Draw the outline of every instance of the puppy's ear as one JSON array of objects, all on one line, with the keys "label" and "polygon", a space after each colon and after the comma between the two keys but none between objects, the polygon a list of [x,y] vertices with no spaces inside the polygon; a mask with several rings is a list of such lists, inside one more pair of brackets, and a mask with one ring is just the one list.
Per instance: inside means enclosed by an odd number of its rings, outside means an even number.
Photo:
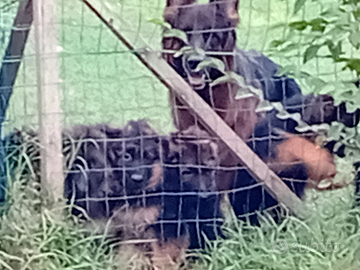
[{"label": "puppy's ear", "polygon": [[166,165],[166,163],[170,163],[170,164],[174,163],[173,160],[173,150],[171,149],[172,147],[170,146],[171,142],[170,143],[171,138],[167,137],[161,139],[161,144],[162,152],[160,153],[161,157],[160,160],[162,160]]},{"label": "puppy's ear", "polygon": [[196,3],[196,0],[167,0],[166,2],[166,6],[163,15],[165,22],[169,23],[173,28],[176,23],[176,21],[181,8],[183,7],[181,6],[190,5]]},{"label": "puppy's ear", "polygon": [[153,129],[152,128],[145,119],[139,119],[141,120],[133,121],[129,121],[123,129],[123,136],[126,137],[133,137],[149,135],[155,135],[157,134],[155,130]]},{"label": "puppy's ear", "polygon": [[166,0],[166,7],[177,7],[182,6],[189,5],[193,4],[197,2],[197,0]]},{"label": "puppy's ear", "polygon": [[237,26],[240,20],[239,15],[239,11],[238,9],[239,5],[239,1],[241,0],[231,0],[229,4],[228,3],[227,12],[228,17],[232,22],[232,26],[235,27]]},{"label": "puppy's ear", "polygon": [[122,138],[123,134],[122,129],[118,128],[114,128],[109,126],[107,126],[105,132],[107,137],[113,139],[118,139]]},{"label": "puppy's ear", "polygon": [[224,12],[225,16],[230,22],[231,27],[236,27],[240,21],[238,8],[239,6],[239,1],[241,0],[211,0],[209,1],[210,3],[215,2],[219,2],[218,7],[220,10],[220,11]]},{"label": "puppy's ear", "polygon": [[186,146],[182,141],[177,138],[173,136],[166,137],[168,138],[162,140],[163,159],[165,163],[176,164],[180,161],[180,156],[185,148]]},{"label": "puppy's ear", "polygon": [[138,122],[139,130],[140,128],[141,135],[157,135],[157,133],[149,124],[145,119],[141,119],[136,122]]},{"label": "puppy's ear", "polygon": [[196,155],[201,159],[197,161],[203,165],[207,166],[211,166],[211,167],[220,165],[219,148],[219,144],[214,141],[210,139],[199,139],[197,140],[193,140],[186,143],[190,146],[191,145],[194,147],[191,149],[196,149],[195,155]]}]

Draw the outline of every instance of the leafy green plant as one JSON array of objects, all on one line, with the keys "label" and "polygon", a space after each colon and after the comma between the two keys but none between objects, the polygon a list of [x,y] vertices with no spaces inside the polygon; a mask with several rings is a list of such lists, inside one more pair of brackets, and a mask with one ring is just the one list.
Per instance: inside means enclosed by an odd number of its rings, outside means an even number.
[{"label": "leafy green plant", "polygon": [[[348,75],[345,79],[339,78],[335,87],[333,82],[327,82],[319,76],[317,77],[306,72],[302,72],[302,66],[294,65],[285,66],[282,72],[290,72],[300,79],[303,79],[314,94],[332,94],[337,102],[347,101],[347,109],[351,112],[360,107],[360,97],[358,89],[353,83],[359,78],[360,70],[360,55],[359,51],[360,45],[360,1],[354,0],[341,0],[337,1],[322,3],[325,6],[321,12],[311,20],[302,20],[294,21],[288,24],[288,33],[284,39],[272,41],[271,46],[273,52],[289,57],[289,53],[292,55],[301,55],[303,64],[305,64],[316,59],[331,59],[334,65],[339,65],[342,71],[348,71]],[[295,4],[294,11],[296,14],[309,1],[303,0],[297,0]],[[312,2],[322,2],[316,0]],[[351,55],[348,54],[351,49]]]},{"label": "leafy green plant", "polygon": [[[325,94],[331,95],[335,101],[335,106],[345,101],[347,112],[354,112],[360,108],[360,91],[355,82],[359,80],[360,72],[360,1],[354,0],[320,1],[296,0],[294,7],[294,14],[298,14],[302,9],[306,9],[308,5],[321,4],[321,10],[311,18],[298,20],[290,22],[287,27],[287,34],[283,39],[273,40],[270,45],[271,53],[288,59],[293,63],[284,66],[281,72],[288,74],[296,79],[300,84],[304,93]],[[335,139],[339,141],[338,145],[345,144],[345,154],[360,161],[360,150],[358,142],[359,127],[351,128],[346,128],[338,123],[333,123],[327,130],[330,139]],[[324,68],[323,72],[316,72],[316,68],[322,64]],[[293,64],[298,56],[302,59],[301,64]],[[326,74],[334,70],[334,76]]]}]

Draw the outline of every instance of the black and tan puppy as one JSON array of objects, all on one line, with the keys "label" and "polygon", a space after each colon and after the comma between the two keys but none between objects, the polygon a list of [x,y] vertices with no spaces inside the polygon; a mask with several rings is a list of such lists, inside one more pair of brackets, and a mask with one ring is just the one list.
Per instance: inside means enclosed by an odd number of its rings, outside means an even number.
[{"label": "black and tan puppy", "polygon": [[[163,48],[167,50],[178,50],[185,46],[197,47],[207,52],[211,52],[213,57],[220,59],[224,64],[226,70],[234,70],[234,53],[236,46],[236,27],[239,21],[238,8],[238,0],[215,1],[211,1],[207,4],[198,4],[193,0],[167,0],[166,7],[164,13],[164,20],[174,28],[185,32],[187,37],[187,41],[174,37],[164,37],[162,41]],[[235,130],[241,138],[246,139],[252,132],[258,116],[255,111],[259,101],[256,97],[250,97],[242,99],[236,99],[238,86],[228,83],[224,83],[211,87],[210,83],[224,74],[216,68],[202,68],[197,70],[198,64],[205,59],[205,56],[194,53],[190,55],[184,54],[178,57],[174,57],[173,53],[164,53],[163,56],[166,60],[191,86],[222,118],[231,127]],[[181,103],[173,93],[170,93],[170,101],[175,125],[180,130],[184,130],[195,124],[201,126],[195,117],[188,108]]]},{"label": "black and tan puppy", "polygon": [[[219,197],[217,192],[219,157],[219,148],[216,140],[210,139],[207,133],[195,126],[181,132],[176,132],[166,136],[157,136],[145,121],[132,121],[121,130],[122,137],[131,147],[118,148],[118,143],[111,144],[107,141],[108,158],[113,165],[122,164],[123,170],[132,172],[127,175],[123,172],[114,172],[111,181],[119,183],[108,188],[115,196],[110,198],[118,203],[113,209],[111,217],[111,232],[121,239],[132,239],[137,238],[146,239],[156,237],[159,241],[146,246],[145,250],[153,252],[152,260],[158,265],[170,263],[167,260],[163,261],[159,258],[170,258],[177,261],[179,255],[189,248],[203,248],[205,244],[204,235],[211,240],[222,235],[220,227],[222,220]],[[123,163],[124,153],[121,149],[126,149],[127,160],[139,159],[136,167],[127,168],[127,163]],[[138,168],[147,168],[151,162],[150,174],[146,173]],[[124,184],[122,179],[127,179]]]},{"label": "black and tan puppy", "polygon": [[[71,131],[67,133],[74,145],[75,152],[72,159],[67,159],[71,161],[70,168],[65,180],[65,195],[68,199],[74,196],[75,204],[85,209],[88,215],[92,218],[99,218],[111,216],[113,210],[127,202],[133,204],[138,200],[136,197],[144,192],[152,173],[153,165],[159,157],[159,138],[156,132],[143,120],[131,121],[123,128],[113,128],[104,124],[87,126],[83,125],[74,127]],[[134,198],[127,198],[132,195]]]},{"label": "black and tan puppy", "polygon": [[114,129],[106,125],[80,126],[75,127],[71,132],[72,138],[79,142],[73,146],[77,151],[73,158],[70,171],[65,179],[65,195],[69,200],[73,199],[76,205],[85,209],[86,213],[93,219],[109,218],[115,212],[124,214],[127,210],[134,211],[145,209],[158,209],[158,217],[153,225],[157,236],[164,240],[182,238],[189,239],[191,249],[204,246],[203,232],[210,239],[214,239],[220,232],[219,223],[213,220],[221,217],[219,199],[216,193],[217,189],[217,172],[219,164],[219,151],[217,142],[209,138],[208,134],[197,127],[192,127],[185,131],[173,133],[168,136],[159,136],[144,120],[130,121],[123,129]]}]

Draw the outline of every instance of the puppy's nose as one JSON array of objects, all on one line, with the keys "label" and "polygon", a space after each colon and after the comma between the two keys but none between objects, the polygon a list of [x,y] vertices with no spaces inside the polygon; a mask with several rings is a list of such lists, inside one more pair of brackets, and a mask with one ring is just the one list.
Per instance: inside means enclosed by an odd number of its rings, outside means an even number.
[{"label": "puppy's nose", "polygon": [[191,71],[193,71],[197,68],[198,64],[202,61],[196,60],[189,60],[188,62],[188,66],[190,70]]}]

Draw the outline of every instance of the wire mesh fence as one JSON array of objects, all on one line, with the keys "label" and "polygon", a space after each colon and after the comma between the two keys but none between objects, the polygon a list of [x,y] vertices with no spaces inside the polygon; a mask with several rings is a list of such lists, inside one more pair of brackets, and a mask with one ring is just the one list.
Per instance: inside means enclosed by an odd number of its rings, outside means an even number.
[{"label": "wire mesh fence", "polygon": [[[224,207],[231,208],[235,215],[255,225],[259,224],[258,214],[267,210],[276,221],[284,214],[284,202],[292,211],[293,205],[300,204],[306,188],[317,188],[320,181],[333,178],[337,172],[333,155],[333,142],[325,148],[320,147],[315,138],[318,134],[306,126],[338,121],[350,127],[358,124],[359,112],[346,113],[344,105],[335,106],[331,96],[306,96],[295,80],[286,75],[277,74],[281,65],[301,61],[301,55],[274,56],[271,61],[266,55],[271,52],[270,41],[288,36],[286,24],[293,19],[309,19],[324,4],[312,3],[298,15],[293,16],[292,9],[295,1],[253,0],[239,2],[234,0],[213,1],[196,5],[194,1],[169,0],[165,1],[72,1],[58,0],[51,25],[57,32],[56,52],[40,56],[47,60],[57,54],[61,84],[56,90],[60,92],[62,115],[62,151],[64,155],[64,196],[74,205],[73,214],[98,219],[111,219],[116,233],[123,238],[158,238],[165,240],[188,237],[181,247],[204,248],[206,238],[213,240],[223,235],[221,229],[225,216]],[[41,137],[39,132],[38,69],[36,65],[36,45],[34,33],[30,33],[21,65],[7,112],[7,120],[2,130],[6,138],[9,169],[18,167],[19,155],[25,155],[25,169],[19,170],[23,174],[30,174],[40,180],[40,161]],[[0,55],[3,56],[9,40],[12,25],[18,6],[18,1],[1,6],[0,24]],[[325,59],[318,59],[304,68],[328,80],[336,80],[340,77],[355,79]],[[208,105],[192,102],[167,89],[181,77]],[[181,76],[176,78],[154,72],[149,53],[163,58]],[[200,112],[209,105],[220,118],[214,118],[208,111]],[[12,131],[22,126],[31,127],[34,131]],[[231,128],[229,137],[222,129],[224,122]],[[248,144],[237,146],[239,137]],[[44,70],[57,68],[47,66],[44,61]],[[134,224],[128,232],[125,224]],[[1,67],[6,64],[6,56]]]}]

